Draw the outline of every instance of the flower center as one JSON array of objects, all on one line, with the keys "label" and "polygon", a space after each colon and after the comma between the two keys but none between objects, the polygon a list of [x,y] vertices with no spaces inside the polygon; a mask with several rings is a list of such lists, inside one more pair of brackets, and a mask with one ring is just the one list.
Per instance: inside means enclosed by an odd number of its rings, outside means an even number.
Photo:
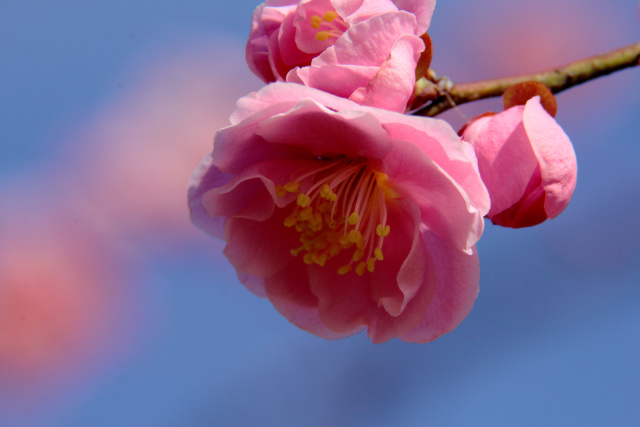
[{"label": "flower center", "polygon": [[334,11],[330,10],[321,15],[312,15],[309,22],[312,28],[318,30],[315,37],[319,41],[324,41],[332,37],[339,37],[350,26]]},{"label": "flower center", "polygon": [[[290,250],[293,257],[303,253],[303,261],[307,264],[317,264],[321,266],[344,250],[353,250],[351,260],[346,264],[338,268],[338,274],[347,274],[355,266],[355,272],[363,276],[365,269],[373,274],[376,262],[383,260],[382,248],[384,240],[390,233],[390,227],[387,223],[387,209],[385,197],[398,197],[393,191],[386,186],[386,174],[375,171],[365,162],[342,158],[332,160],[323,160],[318,167],[301,175],[282,186],[276,186],[276,192],[279,197],[283,197],[289,193],[298,193],[295,209],[284,221],[284,226],[293,227],[300,233],[300,247]],[[313,183],[305,193],[299,191],[301,181],[313,176]]]}]

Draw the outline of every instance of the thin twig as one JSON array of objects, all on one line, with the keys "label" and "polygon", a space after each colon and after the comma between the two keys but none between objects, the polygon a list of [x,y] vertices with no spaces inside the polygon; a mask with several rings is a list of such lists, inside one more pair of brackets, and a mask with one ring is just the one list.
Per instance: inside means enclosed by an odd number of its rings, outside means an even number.
[{"label": "thin twig", "polygon": [[422,84],[418,82],[415,98],[409,110],[416,110],[411,114],[425,116],[435,116],[455,106],[482,99],[501,96],[512,85],[526,81],[534,80],[545,84],[554,94],[580,84],[623,69],[640,65],[640,42],[610,52],[574,62],[565,66],[531,74],[451,85],[447,88],[440,87],[436,84]]}]

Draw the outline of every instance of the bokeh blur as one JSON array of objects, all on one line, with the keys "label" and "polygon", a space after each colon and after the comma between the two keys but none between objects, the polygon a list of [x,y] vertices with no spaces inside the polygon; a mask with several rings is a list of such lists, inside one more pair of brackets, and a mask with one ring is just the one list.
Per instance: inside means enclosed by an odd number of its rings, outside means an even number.
[{"label": "bokeh blur", "polygon": [[[223,245],[189,224],[185,189],[192,170],[212,146],[214,132],[227,124],[236,99],[262,86],[244,64],[244,46],[255,1],[140,0],[100,2],[0,1],[0,426],[361,426],[640,425],[640,73],[640,68],[623,71],[560,94],[558,120],[575,144],[579,167],[578,186],[568,209],[559,218],[530,229],[512,230],[488,225],[478,247],[482,268],[480,295],[470,316],[456,330],[430,344],[418,345],[396,341],[374,346],[362,335],[338,341],[321,340],[290,325],[267,303],[242,287],[221,252]],[[542,70],[639,41],[640,23],[637,0],[536,0],[439,1],[430,30],[435,52],[433,69],[457,82]],[[501,110],[499,99],[464,106],[442,115],[456,127],[485,110]]]}]

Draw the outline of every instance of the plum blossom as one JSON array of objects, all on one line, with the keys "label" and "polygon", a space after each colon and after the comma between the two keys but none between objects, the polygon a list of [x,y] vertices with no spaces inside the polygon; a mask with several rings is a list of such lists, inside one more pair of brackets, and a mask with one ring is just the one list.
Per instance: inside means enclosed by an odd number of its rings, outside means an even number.
[{"label": "plum blossom", "polygon": [[246,59],[251,70],[265,82],[282,81],[291,81],[320,89],[362,104],[403,112],[414,88],[416,67],[420,54],[426,48],[420,36],[427,31],[435,5],[435,0],[304,0],[300,1],[284,0],[268,0],[256,9],[253,15],[251,32],[246,49]]},{"label": "plum blossom", "polygon": [[463,140],[468,141],[475,149],[481,176],[488,189],[491,200],[491,208],[487,216],[495,224],[507,227],[518,228],[536,225],[548,219],[557,217],[568,205],[576,185],[577,165],[574,149],[568,137],[557,123],[541,105],[539,96],[535,96],[523,105],[514,106],[496,115],[484,115],[475,120],[462,131]]},{"label": "plum blossom", "polygon": [[443,120],[410,116],[362,105],[315,89],[291,83],[274,83],[239,100],[231,119],[231,125],[217,132],[213,150],[194,171],[188,191],[192,222],[210,234],[227,242],[223,252],[237,271],[239,279],[252,293],[268,298],[278,311],[296,326],[328,340],[345,337],[367,329],[367,334],[376,344],[396,337],[409,342],[428,342],[454,329],[468,314],[478,293],[479,268],[475,245],[483,230],[483,217],[489,210],[489,195],[481,180],[472,146],[461,142],[453,129]]}]

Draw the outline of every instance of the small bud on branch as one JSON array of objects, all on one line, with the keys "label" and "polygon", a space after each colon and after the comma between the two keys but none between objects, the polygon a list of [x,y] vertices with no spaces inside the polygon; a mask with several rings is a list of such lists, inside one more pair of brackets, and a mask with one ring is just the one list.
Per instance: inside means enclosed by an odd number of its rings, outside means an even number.
[{"label": "small bud on branch", "polygon": [[541,72],[531,74],[473,82],[449,85],[446,89],[439,83],[441,79],[434,73],[429,73],[428,77],[436,76],[437,81],[422,79],[416,84],[416,93],[410,110],[416,110],[411,114],[423,116],[435,116],[457,105],[488,98],[501,96],[510,86],[527,81],[536,81],[544,84],[555,94],[577,85],[626,68],[640,65],[640,42],[601,55],[592,57],[571,63],[565,66]]}]

